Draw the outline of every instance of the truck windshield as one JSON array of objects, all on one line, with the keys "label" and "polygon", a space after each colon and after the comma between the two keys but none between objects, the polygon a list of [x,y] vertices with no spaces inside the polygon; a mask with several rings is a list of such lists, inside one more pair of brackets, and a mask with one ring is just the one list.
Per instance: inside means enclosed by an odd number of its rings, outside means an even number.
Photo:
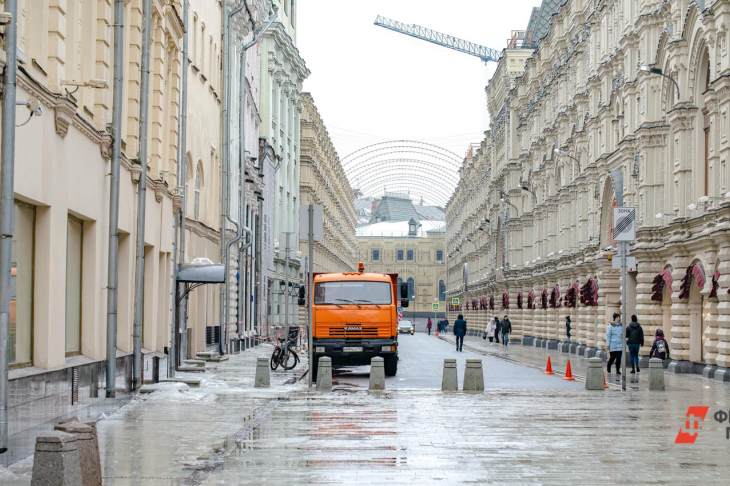
[{"label": "truck windshield", "polygon": [[316,304],[391,304],[392,300],[391,285],[386,282],[358,281],[341,281],[339,282],[325,282],[316,284],[315,289],[314,302]]}]

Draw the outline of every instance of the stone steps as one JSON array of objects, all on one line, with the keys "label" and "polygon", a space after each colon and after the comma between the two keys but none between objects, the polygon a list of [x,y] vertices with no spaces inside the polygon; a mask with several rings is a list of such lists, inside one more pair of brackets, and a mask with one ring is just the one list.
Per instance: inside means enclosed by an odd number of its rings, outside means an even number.
[{"label": "stone steps", "polygon": [[203,368],[205,367],[206,361],[201,359],[185,359],[184,361],[183,359],[183,364],[187,366],[197,366]]},{"label": "stone steps", "polygon": [[188,386],[198,388],[203,380],[201,378],[187,377],[177,377],[175,378],[165,378],[160,380],[160,382],[171,382],[184,383]]},{"label": "stone steps", "polygon": [[179,366],[176,371],[185,372],[202,373],[206,371],[204,367],[202,367],[195,365],[197,366]]}]

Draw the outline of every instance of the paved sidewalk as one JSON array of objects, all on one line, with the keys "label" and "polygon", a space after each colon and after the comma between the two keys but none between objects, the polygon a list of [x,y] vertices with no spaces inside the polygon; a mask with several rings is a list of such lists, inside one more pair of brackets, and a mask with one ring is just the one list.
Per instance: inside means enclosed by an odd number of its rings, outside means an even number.
[{"label": "paved sidewalk", "polygon": [[[97,423],[104,481],[104,485],[151,484],[192,484],[199,473],[211,468],[219,461],[216,452],[222,450],[229,441],[270,409],[271,402],[307,385],[296,381],[306,369],[306,359],[290,372],[276,371],[271,374],[271,387],[267,389],[253,388],[257,356],[270,357],[272,347],[265,344],[236,355],[231,355],[230,360],[217,363],[207,363],[207,373],[177,373],[178,377],[204,378],[200,388],[192,388],[180,383],[159,384],[160,390],[148,395],[137,395],[125,406]],[[0,469],[0,485],[30,485],[32,466],[32,456],[6,469]]]},{"label": "paved sidewalk", "polygon": [[[502,344],[491,343],[477,336],[466,336],[465,341],[465,347],[489,356],[501,358],[508,361],[544,370],[546,365],[547,357],[550,356],[553,369],[557,375],[562,376],[568,360],[570,360],[573,374],[580,380],[584,379],[588,362],[587,358],[554,350],[550,350],[517,344],[511,344],[505,349]],[[721,401],[730,406],[730,383],[721,382],[695,374],[678,374],[665,371],[664,376],[667,390],[698,393],[702,396],[712,395],[708,398]],[[635,390],[648,389],[648,368],[637,374],[638,383],[627,382],[627,388]],[[609,376],[609,383],[612,387],[620,385],[620,380],[618,375],[612,372]],[[447,334],[439,337],[449,342],[455,342],[454,336]],[[627,377],[635,376],[629,373]]]}]

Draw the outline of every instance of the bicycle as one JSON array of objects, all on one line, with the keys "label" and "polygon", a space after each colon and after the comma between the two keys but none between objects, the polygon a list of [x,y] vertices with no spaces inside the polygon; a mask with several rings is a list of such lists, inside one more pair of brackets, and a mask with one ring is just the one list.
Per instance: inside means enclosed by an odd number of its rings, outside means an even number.
[{"label": "bicycle", "polygon": [[300,360],[293,348],[296,342],[296,338],[298,337],[298,328],[290,328],[288,338],[278,337],[279,344],[276,345],[272,353],[270,361],[270,367],[272,371],[278,369],[279,365],[287,371],[294,369]]}]

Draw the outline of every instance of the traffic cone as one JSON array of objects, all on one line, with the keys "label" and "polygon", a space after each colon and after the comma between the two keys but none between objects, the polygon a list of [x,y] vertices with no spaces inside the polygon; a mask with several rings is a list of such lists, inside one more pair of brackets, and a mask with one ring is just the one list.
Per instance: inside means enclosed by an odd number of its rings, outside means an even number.
[{"label": "traffic cone", "polygon": [[552,367],[551,360],[550,356],[548,356],[547,361],[545,372],[545,374],[552,375],[554,374]]},{"label": "traffic cone", "polygon": [[570,381],[574,381],[575,379],[572,373],[572,370],[570,361],[568,360],[566,365],[566,369],[564,379]]}]

